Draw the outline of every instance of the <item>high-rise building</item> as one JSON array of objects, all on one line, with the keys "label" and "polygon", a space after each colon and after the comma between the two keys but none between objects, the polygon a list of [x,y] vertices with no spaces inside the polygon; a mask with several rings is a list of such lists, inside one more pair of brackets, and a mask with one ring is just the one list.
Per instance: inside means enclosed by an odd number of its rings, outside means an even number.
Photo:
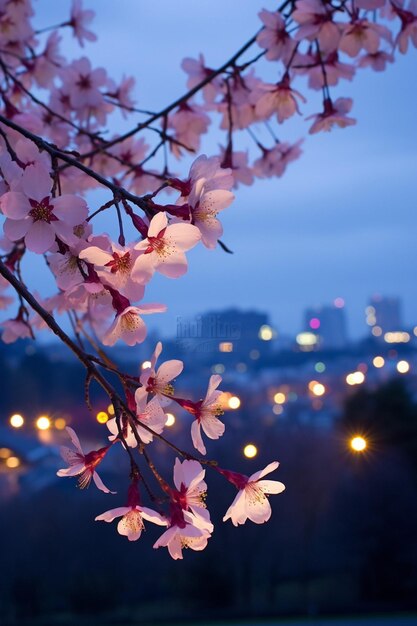
[{"label": "high-rise building", "polygon": [[366,316],[366,323],[370,326],[372,335],[376,337],[382,337],[388,332],[394,332],[401,331],[403,327],[401,308],[401,302],[399,298],[395,297],[385,297],[376,295],[371,298],[369,303],[365,310]]},{"label": "high-rise building", "polygon": [[333,304],[315,308],[309,308],[305,310],[304,317],[304,333],[310,333],[316,335],[317,339],[317,346],[326,349],[339,349],[345,347],[348,342],[346,319],[343,300],[339,297]]}]

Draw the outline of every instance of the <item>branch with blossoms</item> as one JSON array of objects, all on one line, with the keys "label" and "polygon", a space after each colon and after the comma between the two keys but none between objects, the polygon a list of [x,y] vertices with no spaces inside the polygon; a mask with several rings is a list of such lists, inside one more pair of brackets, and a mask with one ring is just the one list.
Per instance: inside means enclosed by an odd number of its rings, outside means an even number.
[{"label": "branch with blossoms", "polygon": [[[282,134],[283,123],[309,106],[317,107],[312,91],[322,95],[322,111],[306,110],[310,134],[356,124],[349,116],[353,101],[348,97],[333,98],[332,89],[365,66],[382,72],[397,50],[404,55],[410,43],[417,47],[417,10],[413,0],[407,4],[401,0],[287,0],[275,11],[260,10],[256,33],[216,70],[207,66],[204,57],[183,60],[182,67],[187,75],[187,92],[155,113],[137,106],[132,97],[134,78],[125,76],[119,84],[110,78],[104,68],[94,68],[88,58],[65,59],[60,46],[60,29],[70,29],[81,46],[97,38],[90,30],[93,12],[82,7],[81,0],[73,0],[70,17],[56,26],[33,30],[31,0],[4,0],[0,17],[0,218],[4,235],[0,240],[0,309],[17,308],[2,324],[2,340],[7,344],[22,338],[33,339],[39,330],[48,329],[73,352],[86,369],[85,397],[88,408],[90,383],[96,380],[114,407],[115,417],[108,421],[108,441],[99,449],[85,453],[74,430],[67,428],[73,448],[63,447],[62,455],[67,464],[57,475],[77,477],[81,488],[92,482],[104,492],[111,493],[97,473],[98,466],[118,448],[129,461],[127,498],[122,505],[95,518],[109,523],[119,517],[118,531],[130,540],[138,540],[146,520],[167,528],[154,547],[166,546],[173,558],[182,558],[182,546],[203,550],[214,529],[206,504],[205,469],[217,472],[239,491],[224,518],[237,525],[249,520],[262,524],[272,515],[268,495],[283,491],[282,483],[262,478],[279,467],[276,461],[249,477],[218,467],[216,460],[207,460],[205,439],[218,440],[224,433],[219,375],[210,377],[205,398],[196,401],[177,394],[175,381],[184,366],[176,359],[157,365],[163,346],[158,342],[148,368],[136,377],[124,372],[107,356],[105,348],[121,341],[131,347],[143,342],[147,334],[144,315],[165,312],[165,304],[144,302],[146,288],[156,273],[175,280],[187,273],[187,252],[198,245],[230,251],[221,239],[223,231],[218,215],[234,201],[233,187],[252,184],[255,178],[281,177],[289,164],[301,155],[301,139],[287,139]],[[196,452],[181,449],[165,436],[166,408],[172,402],[192,418],[190,441]],[[54,276],[57,292],[43,299],[26,283],[24,260],[33,253],[45,260],[45,270]],[[204,137],[220,117],[219,129],[224,137],[218,155],[196,157],[187,174],[174,171],[185,156],[200,154]],[[164,477],[149,450],[155,438],[175,453],[173,485]],[[127,120],[135,118],[134,126],[119,135],[106,133],[116,110]],[[97,215],[114,212],[115,237],[97,231]],[[100,189],[109,195],[103,203],[94,206],[87,192]],[[75,336],[71,339],[56,319],[66,312]],[[262,79],[275,66],[275,83]],[[154,485],[145,480],[144,467],[151,473]],[[145,496],[158,510],[142,505]],[[8,288],[13,287],[17,299],[9,296]]]}]

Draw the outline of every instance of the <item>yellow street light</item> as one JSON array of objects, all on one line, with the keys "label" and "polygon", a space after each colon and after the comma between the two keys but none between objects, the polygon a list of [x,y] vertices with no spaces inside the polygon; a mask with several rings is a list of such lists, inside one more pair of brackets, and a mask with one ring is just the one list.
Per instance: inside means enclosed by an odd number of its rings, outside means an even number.
[{"label": "yellow street light", "polygon": [[236,396],[233,396],[229,398],[228,403],[228,407],[233,410],[235,410],[239,408],[241,404],[241,402],[240,398]]},{"label": "yellow street light", "polygon": [[367,442],[365,438],[361,436],[358,435],[353,437],[350,441],[350,446],[353,451],[358,452],[363,452],[367,447]]},{"label": "yellow street light", "polygon": [[50,418],[48,416],[42,415],[36,420],[36,427],[40,430],[42,431],[47,430],[50,428],[51,424]]},{"label": "yellow street light", "polygon": [[397,371],[402,374],[408,373],[408,372],[410,369],[410,365],[407,361],[403,360],[402,360],[398,362],[396,366]]},{"label": "yellow street light", "polygon": [[11,426],[15,428],[19,428],[23,426],[24,422],[24,419],[22,415],[18,414],[15,414],[11,416],[9,421],[10,421]]},{"label": "yellow street light", "polygon": [[97,422],[101,424],[105,424],[108,420],[109,419],[108,415],[105,411],[101,411],[97,413],[96,418]]},{"label": "yellow street light", "polygon": [[175,416],[171,413],[166,413],[166,415],[167,419],[165,424],[168,428],[169,427],[173,426],[176,420]]},{"label": "yellow street light", "polygon": [[253,444],[246,444],[243,449],[243,453],[245,457],[250,459],[255,457],[258,453],[258,451],[257,447]]}]

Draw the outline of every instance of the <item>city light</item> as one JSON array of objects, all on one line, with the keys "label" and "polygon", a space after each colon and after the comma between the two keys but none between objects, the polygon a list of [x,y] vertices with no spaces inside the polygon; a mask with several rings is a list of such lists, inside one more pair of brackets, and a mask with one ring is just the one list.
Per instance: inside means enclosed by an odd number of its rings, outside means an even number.
[{"label": "city light", "polygon": [[318,342],[318,338],[317,335],[311,332],[301,332],[303,333],[299,333],[296,337],[296,340],[297,344],[301,347],[311,347],[315,346]]},{"label": "city light", "polygon": [[360,436],[354,436],[350,441],[350,446],[353,451],[358,452],[362,452],[366,449],[367,445],[367,443],[364,437]]},{"label": "city light", "polygon": [[272,328],[268,325],[262,325],[259,330],[259,331],[258,335],[261,340],[266,341],[270,341],[274,336],[274,332]]},{"label": "city light", "polygon": [[312,318],[309,323],[310,328],[314,329],[312,330],[316,330],[321,327],[320,326],[321,324],[319,319],[317,318]]},{"label": "city light", "polygon": [[375,368],[382,368],[385,364],[385,359],[381,356],[375,356],[373,360],[373,364]]},{"label": "city light", "polygon": [[384,341],[387,343],[407,343],[409,342],[411,338],[408,332],[397,331],[395,332],[388,332],[384,334]]},{"label": "city light", "polygon": [[21,462],[19,458],[15,456],[9,456],[5,461],[6,466],[11,469],[14,469],[20,466],[21,464]]},{"label": "city light", "polygon": [[256,360],[259,359],[260,355],[260,352],[258,350],[254,349],[250,351],[249,356],[252,360]]},{"label": "city light", "polygon": [[360,371],[356,371],[356,372],[351,373],[346,376],[346,383],[351,386],[361,384],[365,381],[365,377],[364,373]]},{"label": "city light", "polygon": [[144,361],[141,366],[142,371],[143,370],[151,368],[152,364],[150,361]]},{"label": "city light", "polygon": [[403,374],[407,373],[410,369],[410,365],[407,361],[403,360],[402,360],[397,363],[396,368],[399,373]]},{"label": "city light", "polygon": [[15,428],[19,428],[23,426],[24,422],[24,419],[22,415],[18,414],[15,414],[11,416],[9,421],[10,421],[11,426]]},{"label": "city light", "polygon": [[374,326],[371,331],[372,335],[376,337],[380,337],[382,334],[382,328],[379,326]]},{"label": "city light", "polygon": [[116,415],[115,414],[115,412],[113,404],[109,404],[107,408],[107,413],[112,416]]},{"label": "city light", "polygon": [[219,351],[225,353],[229,353],[233,352],[233,342],[222,342],[220,343],[219,344]]},{"label": "city light", "polygon": [[317,381],[311,381],[308,386],[312,394],[319,397],[319,396],[323,396],[325,394],[326,390],[325,386]]},{"label": "city light", "polygon": [[255,457],[258,453],[258,449],[257,448],[254,444],[248,444],[244,446],[243,452],[245,457],[250,459]]},{"label": "city light", "polygon": [[334,301],[333,303],[336,308],[342,308],[345,306],[345,302],[343,298],[339,297],[337,297]]},{"label": "city light", "polygon": [[66,425],[66,420],[63,418],[58,418],[54,421],[54,425],[57,430],[61,430],[65,429]]},{"label": "city light", "polygon": [[39,430],[44,431],[49,429],[51,425],[50,417],[43,415],[42,416],[38,417],[36,421],[36,426]]},{"label": "city light", "polygon": [[272,409],[273,413],[276,415],[280,415],[282,414],[284,410],[282,405],[278,404],[275,404]]},{"label": "city light", "polygon": [[176,421],[176,420],[175,416],[171,413],[166,413],[166,421],[165,425],[168,427],[170,427],[174,425]]},{"label": "city light", "polygon": [[228,407],[233,410],[235,410],[239,408],[241,404],[241,400],[237,396],[233,396],[229,398],[228,403]]},{"label": "city light", "polygon": [[276,392],[278,393],[275,393],[273,398],[275,403],[278,404],[284,404],[286,400],[286,396],[285,393],[281,392]]},{"label": "city light", "polygon": [[6,459],[12,456],[12,451],[8,448],[0,448],[0,459]]},{"label": "city light", "polygon": [[323,373],[326,369],[326,365],[322,362],[317,362],[314,367],[315,371],[318,373]]},{"label": "city light", "polygon": [[224,373],[225,369],[225,367],[223,364],[219,363],[220,364],[215,364],[212,368],[213,373],[217,374],[221,374]]},{"label": "city light", "polygon": [[108,420],[109,418],[108,414],[104,411],[101,411],[97,413],[96,418],[97,422],[101,424],[105,424]]}]

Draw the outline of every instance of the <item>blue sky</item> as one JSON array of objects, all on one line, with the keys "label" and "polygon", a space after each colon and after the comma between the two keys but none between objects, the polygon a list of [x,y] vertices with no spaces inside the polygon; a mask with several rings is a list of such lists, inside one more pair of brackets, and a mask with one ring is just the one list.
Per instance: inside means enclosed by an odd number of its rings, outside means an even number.
[{"label": "blue sky", "polygon": [[[351,335],[358,336],[365,332],[363,309],[371,294],[398,295],[403,299],[405,320],[410,324],[417,323],[416,265],[417,131],[415,107],[417,93],[416,50],[412,49],[406,57],[398,56],[396,63],[381,74],[362,69],[351,83],[345,82],[331,93],[354,97],[352,116],[359,120],[356,127],[308,137],[305,142],[303,157],[291,165],[283,178],[257,182],[251,187],[239,187],[233,205],[223,213],[224,241],[236,252],[233,256],[199,247],[190,253],[190,269],[185,278],[175,281],[157,277],[148,288],[147,301],[164,301],[170,309],[165,316],[155,316],[150,325],[166,334],[175,333],[177,315],[191,315],[207,309],[234,306],[267,310],[280,332],[297,332],[301,324],[303,308],[328,303],[338,296],[345,297]],[[182,58],[204,52],[208,66],[216,67],[232,54],[258,27],[257,13],[262,8],[274,8],[275,4],[269,1],[238,3],[234,0],[208,1],[177,0],[177,2],[140,0],[92,0],[83,4],[98,11],[94,29],[100,39],[84,49],[96,65],[104,66],[115,79],[127,74],[135,76],[138,107],[158,109],[183,92],[185,87],[185,76],[179,68]],[[37,0],[37,18],[39,25],[54,24],[67,16],[68,0],[52,3],[48,0]],[[319,97],[313,94],[312,103],[303,109],[303,116],[284,125],[280,138],[293,141],[307,134],[308,124],[303,117],[320,109]],[[202,152],[215,153],[221,136],[213,133],[202,146]],[[64,50],[70,56],[81,55],[68,33],[64,40]],[[186,166],[172,162],[175,170],[186,175]],[[109,231],[111,222],[106,217],[101,224]],[[37,264],[30,274],[40,280]],[[269,79],[275,69],[270,63]],[[112,131],[123,128],[116,123]]]}]

